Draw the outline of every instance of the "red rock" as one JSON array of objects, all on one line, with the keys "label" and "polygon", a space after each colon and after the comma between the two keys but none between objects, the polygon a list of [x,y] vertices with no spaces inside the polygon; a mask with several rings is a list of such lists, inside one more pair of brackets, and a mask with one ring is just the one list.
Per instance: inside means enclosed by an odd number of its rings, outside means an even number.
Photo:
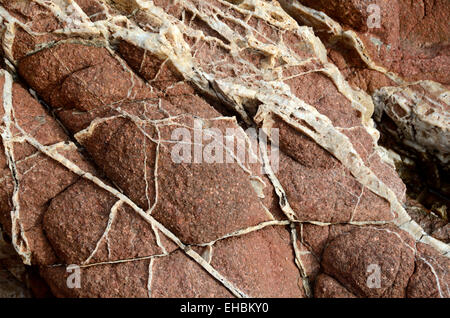
[{"label": "red rock", "polygon": [[450,297],[449,290],[449,279],[448,269],[450,265],[449,259],[436,254],[434,250],[423,244],[419,243],[417,246],[417,251],[414,274],[411,277],[408,285],[407,296],[413,298],[419,297],[424,298],[446,298]]},{"label": "red rock", "polygon": [[155,258],[153,265],[153,277],[151,287],[151,297],[219,297],[221,298],[234,296],[216,281],[199,266],[180,251],[176,251],[172,255],[162,258]]},{"label": "red rock", "polygon": [[[362,297],[406,297],[405,291],[410,277],[414,270],[414,243],[405,233],[398,232],[394,229],[369,227],[366,228],[358,228],[337,237],[328,244],[323,253],[322,265],[326,273],[338,279],[345,287],[356,295]],[[374,276],[372,281],[372,275],[379,275],[378,277]]]},{"label": "red rock", "polygon": [[[211,265],[226,276],[235,285],[239,287],[245,294],[251,297],[305,297],[305,292],[299,271],[294,262],[294,253],[292,249],[292,245],[288,231],[283,227],[269,227],[259,231],[217,242],[213,247],[211,253],[212,254]],[[254,277],[265,277],[261,280],[255,280]]]},{"label": "red rock", "polygon": [[[69,4],[53,3],[54,7],[16,1],[3,5],[6,11],[43,33],[33,38],[19,30],[3,47],[3,55],[11,59],[4,66],[13,71],[12,63],[32,94],[17,84],[10,85],[11,76],[4,71],[0,104],[1,129],[0,176],[0,222],[12,236],[16,250],[29,262],[39,265],[40,273],[57,297],[371,297],[440,296],[448,281],[445,270],[448,250],[443,243],[431,238],[409,218],[403,207],[406,188],[378,146],[378,134],[372,122],[373,102],[363,91],[350,86],[336,67],[328,61],[326,49],[310,29],[301,27],[275,2],[237,3],[190,0],[177,4],[156,0],[143,9],[140,2],[118,1],[107,5],[94,0],[82,0]],[[173,133],[179,127],[193,134],[200,130],[224,134],[234,128],[234,137],[245,145],[246,155],[240,162],[179,162],[173,158]],[[279,169],[269,166],[264,155],[252,163],[252,155],[265,154],[265,142],[253,140],[248,127],[262,128],[269,136],[269,151],[276,152],[276,135],[270,128],[279,128]],[[352,28],[365,32],[358,0],[344,18]],[[380,288],[370,288],[368,281],[372,264],[380,267]],[[211,144],[187,140],[191,153],[211,151]],[[434,272],[425,267],[428,257],[441,269],[433,286]],[[79,266],[80,288],[71,288],[70,280],[77,276],[70,264]],[[366,83],[372,90],[387,82],[373,74],[373,83]],[[340,66],[347,63],[336,49],[333,61]],[[19,217],[11,227],[11,210],[15,209]],[[7,16],[3,17],[12,25],[20,23]],[[338,5],[333,10],[337,16],[343,9]],[[37,95],[45,103],[43,107],[36,99]],[[51,9],[62,11],[55,17]],[[233,153],[235,146],[226,145]]]},{"label": "red rock", "polygon": [[353,294],[344,288],[341,284],[331,277],[325,274],[321,274],[321,275],[317,277],[315,284],[315,289],[314,296],[318,298],[356,298]]},{"label": "red rock", "polygon": [[[404,0],[388,1],[374,1],[370,3],[358,0],[346,0],[324,1],[299,0],[299,2],[309,7],[323,12],[335,19],[342,25],[344,30],[353,29],[365,47],[365,53],[378,64],[410,81],[430,79],[447,85],[449,84],[447,76],[449,64],[449,58],[446,52],[447,41],[450,30],[447,24],[449,9],[448,2],[444,0],[436,1],[425,1],[417,3]],[[377,5],[379,9],[379,27],[373,23],[377,11],[368,5]],[[280,1],[282,5],[286,7],[288,11],[295,12],[286,1]],[[354,68],[354,72],[364,74],[365,70]]]}]

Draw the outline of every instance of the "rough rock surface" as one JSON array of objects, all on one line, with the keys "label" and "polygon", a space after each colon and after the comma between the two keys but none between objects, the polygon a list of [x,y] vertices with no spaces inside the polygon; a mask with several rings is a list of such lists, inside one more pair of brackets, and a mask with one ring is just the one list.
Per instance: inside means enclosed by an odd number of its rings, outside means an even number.
[{"label": "rough rock surface", "polygon": [[[450,84],[448,73],[450,69],[448,48],[450,35],[450,29],[447,22],[450,16],[450,4],[445,0],[429,0],[419,1],[397,0],[390,1],[378,0],[371,1],[357,0],[333,0],[329,1],[303,0],[280,0],[281,5],[295,17],[304,23],[316,27],[324,35],[329,32],[327,42],[333,60],[341,60],[344,71],[352,83],[370,86],[376,89],[389,82],[389,79],[383,79],[383,73],[390,72],[386,77],[396,80],[394,74],[407,81],[411,82],[423,80],[431,80],[446,85]],[[346,42],[348,46],[341,46],[341,41]]]},{"label": "rough rock surface", "polygon": [[311,26],[326,45],[328,58],[337,66],[350,84],[367,92],[374,101],[377,125],[382,134],[380,144],[398,153],[403,158],[395,163],[403,171],[401,175],[408,188],[408,195],[419,201],[434,212],[441,214],[450,207],[450,181],[448,154],[450,150],[450,138],[449,134],[450,118],[449,81],[450,60],[449,51],[450,27],[448,23],[450,12],[450,4],[447,0],[429,1],[413,1],[401,0],[385,1],[335,0],[329,1],[297,0],[289,1],[279,0],[282,7],[300,23]]},{"label": "rough rock surface", "polygon": [[[379,132],[374,128],[372,99],[362,89],[350,85],[338,68],[328,60],[326,48],[310,27],[300,25],[276,2],[255,0],[235,1],[210,0],[100,1],[4,1],[0,1],[3,32],[2,53],[6,61],[0,77],[1,150],[0,155],[0,222],[25,264],[38,266],[43,277],[57,297],[443,297],[448,297],[449,246],[424,231],[404,210],[405,186],[378,145]],[[174,160],[173,149],[179,139],[172,138],[181,127],[194,138],[183,142],[191,154],[190,160]],[[214,137],[221,134],[235,139],[237,145],[226,143],[224,157],[234,159],[221,164]],[[254,139],[247,127],[262,129],[270,143]],[[73,277],[73,264],[80,268],[80,286],[75,288],[68,283]],[[368,284],[371,267],[378,269],[377,285]],[[197,162],[196,151],[218,159]],[[246,150],[243,158],[234,155],[238,143]],[[278,148],[278,166],[271,161]]]},{"label": "rough rock surface", "polygon": [[16,252],[14,248],[10,243],[6,235],[2,234],[0,229],[0,298],[24,298],[33,297],[40,298],[53,297],[48,286],[38,273],[38,269],[34,267],[30,268],[24,264],[22,260]]},{"label": "rough rock surface", "polygon": [[[402,87],[384,87],[375,92],[373,97],[376,108],[376,119],[379,123],[380,128],[387,138],[393,138],[385,144],[414,160],[418,166],[423,169],[422,175],[428,175],[426,184],[432,189],[438,190],[445,197],[450,198],[450,97],[450,92],[441,84],[429,81],[422,81]],[[448,207],[448,199],[444,202]]]},{"label": "rough rock surface", "polygon": [[435,214],[416,201],[409,198],[406,202],[406,208],[408,213],[424,230],[427,233],[439,240],[448,244],[450,243],[450,224],[444,219],[440,216]]}]

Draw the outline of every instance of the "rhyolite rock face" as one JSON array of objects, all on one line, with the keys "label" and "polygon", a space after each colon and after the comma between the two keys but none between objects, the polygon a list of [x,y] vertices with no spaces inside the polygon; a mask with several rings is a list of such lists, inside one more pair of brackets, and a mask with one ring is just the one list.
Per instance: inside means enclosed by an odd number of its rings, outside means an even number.
[{"label": "rhyolite rock face", "polygon": [[450,141],[449,128],[450,122],[449,79],[450,61],[449,50],[450,28],[448,22],[450,14],[450,2],[444,0],[434,1],[408,1],[404,0],[380,1],[338,0],[326,1],[304,0],[280,1],[281,6],[299,22],[311,26],[326,46],[328,58],[338,67],[351,86],[360,88],[372,96],[375,108],[375,120],[378,128],[382,133],[380,144],[399,155],[394,155],[394,159],[408,188],[408,195],[419,201],[434,212],[447,219],[446,212],[450,206],[450,184],[449,161]]},{"label": "rhyolite rock face", "polygon": [[[310,27],[300,25],[275,1],[163,1],[6,1],[1,2],[4,66],[0,78],[1,151],[0,156],[0,223],[25,264],[34,265],[57,297],[449,297],[449,247],[440,237],[424,231],[405,211],[405,186],[378,143],[379,134],[372,119],[374,104],[371,97],[361,88],[350,85],[341,71],[327,56],[327,49]],[[222,145],[233,160],[196,160],[195,152],[219,155],[210,148],[215,134],[236,141]],[[183,140],[192,160],[174,160],[173,149],[179,128],[200,139]],[[74,264],[79,267],[80,287],[70,285]],[[254,138],[247,128],[261,130],[269,143]],[[246,157],[233,157],[237,143],[245,150]],[[358,26],[359,17],[351,14],[348,19]],[[395,103],[394,92],[385,97]],[[277,164],[270,160],[277,154]]]}]

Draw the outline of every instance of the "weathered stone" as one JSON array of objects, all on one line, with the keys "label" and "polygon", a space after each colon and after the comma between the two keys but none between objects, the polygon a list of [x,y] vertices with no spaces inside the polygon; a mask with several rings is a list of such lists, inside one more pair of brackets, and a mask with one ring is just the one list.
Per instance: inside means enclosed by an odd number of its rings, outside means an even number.
[{"label": "weathered stone", "polygon": [[[155,1],[151,2],[82,0],[66,2],[11,2],[1,7],[5,34],[2,54],[9,59],[5,67],[14,72],[32,89],[31,94],[14,82],[7,70],[2,73],[0,181],[0,221],[12,237],[14,246],[27,263],[38,264],[41,274],[57,297],[400,297],[420,295],[443,296],[441,285],[447,284],[445,255],[436,262],[443,268],[433,286],[426,268],[414,272],[424,254],[448,255],[448,246],[425,233],[408,215],[403,207],[405,187],[377,142],[379,135],[371,118],[374,108],[371,98],[360,89],[351,87],[337,67],[327,57],[327,50],[310,28],[299,26],[275,1]],[[374,264],[381,268],[381,287],[371,288],[367,267]],[[69,288],[73,264],[79,266],[82,288]],[[361,29],[365,15],[348,14],[349,26]],[[269,138],[269,143],[254,139],[248,128],[257,128]],[[189,155],[186,159],[173,149],[181,144]],[[179,127],[188,132],[189,138],[180,142]],[[269,160],[278,149],[279,167]],[[432,291],[423,292],[422,277]],[[246,155],[236,156],[240,143]],[[417,245],[424,245],[429,250],[416,252]],[[40,97],[48,110],[38,103]]]},{"label": "weathered stone", "polygon": [[450,158],[450,131],[449,127],[450,123],[450,99],[448,95],[448,91],[441,85],[428,81],[405,87],[385,87],[377,91],[374,95],[374,99],[376,107],[376,117],[381,124],[383,129],[411,152],[420,158],[424,158],[424,161],[434,161],[441,169],[445,169],[448,174]]},{"label": "weathered stone", "polygon": [[[300,273],[294,262],[295,256],[292,248],[292,244],[289,233],[285,227],[267,227],[259,231],[217,242],[211,252],[211,265],[214,267],[237,286],[241,286],[242,291],[247,295],[251,297],[305,297],[305,291]],[[255,280],[254,277],[265,277],[260,280]]]},{"label": "weathered stone", "polygon": [[[447,23],[450,10],[448,2],[444,0],[434,1],[428,0],[416,3],[404,0],[386,1],[339,0],[329,1],[297,0],[293,1],[279,0],[283,7],[302,22],[314,26],[321,26],[324,33],[329,28],[333,35],[330,42],[330,47],[335,51],[340,51],[346,59],[349,55],[343,52],[342,44],[337,49],[335,38],[340,38],[361,52],[364,59],[368,58],[371,62],[399,75],[408,81],[431,80],[448,85],[449,58],[447,50],[450,31]],[[356,73],[365,74],[365,70],[358,69],[357,64],[349,61],[349,67]],[[315,15],[309,8],[321,11]],[[353,41],[357,37],[359,41]],[[332,21],[330,17],[338,22]]]},{"label": "weathered stone", "polygon": [[320,274],[317,278],[315,284],[315,289],[314,296],[318,298],[356,298],[353,294],[344,288],[341,284],[331,277],[325,274]]},{"label": "weathered stone", "polygon": [[449,259],[436,254],[434,250],[423,244],[419,243],[417,246],[417,253],[414,273],[411,277],[408,285],[407,296],[414,298],[418,297],[425,298],[423,297],[438,298],[446,298],[450,297],[449,288],[449,275],[448,270],[450,266]]},{"label": "weathered stone", "polygon": [[[445,0],[413,2],[404,0],[384,1],[373,1],[345,0],[323,1],[297,0],[291,1],[279,0],[282,7],[301,24],[312,26],[327,48],[327,55],[339,69],[351,85],[362,89],[373,97],[376,113],[374,118],[379,126],[382,134],[381,144],[413,160],[416,167],[410,170],[412,174],[419,177],[421,191],[437,192],[439,197],[435,203],[448,208],[449,184],[448,159],[449,143],[448,128],[449,124],[448,77],[450,62],[448,51],[450,29],[447,22],[450,10],[449,3]],[[408,175],[402,174],[408,187],[408,194],[418,200],[420,198],[415,194],[417,186]]]},{"label": "weathered stone", "polygon": [[416,201],[409,198],[406,203],[406,207],[409,215],[423,228],[425,232],[439,240],[448,244],[450,243],[450,225],[447,221],[443,219],[426,208]]},{"label": "weathered stone", "polygon": [[[362,297],[405,297],[405,290],[408,285],[408,281],[414,270],[414,242],[404,233],[386,228],[366,227],[368,228],[358,228],[337,237],[328,244],[323,253],[322,265],[326,273],[338,279],[345,287],[356,295]],[[369,274],[373,273],[373,283]]]}]

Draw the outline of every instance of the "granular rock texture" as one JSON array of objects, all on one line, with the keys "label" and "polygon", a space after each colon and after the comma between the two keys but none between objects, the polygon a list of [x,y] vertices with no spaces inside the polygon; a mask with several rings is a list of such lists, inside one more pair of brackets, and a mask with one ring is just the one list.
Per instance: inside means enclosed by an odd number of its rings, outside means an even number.
[{"label": "granular rock texture", "polygon": [[[372,119],[375,103],[362,88],[353,86],[327,55],[327,49],[311,28],[297,23],[277,1],[117,0],[27,1],[1,1],[3,69],[1,75],[0,223],[25,264],[36,266],[54,294],[59,297],[449,297],[449,245],[417,224],[405,211],[405,186],[397,174],[393,163],[378,145],[379,134]],[[446,146],[433,145],[434,136],[424,146],[429,152],[445,154]],[[359,17],[350,14],[347,19],[357,26]],[[394,91],[382,97],[397,102]],[[78,287],[73,276],[79,271]],[[434,128],[423,127],[424,135]],[[254,131],[265,138],[255,138]]]},{"label": "granular rock texture", "polygon": [[380,0],[369,1],[357,0],[333,0],[329,1],[301,0],[279,0],[280,4],[294,17],[303,23],[313,26],[326,40],[330,56],[349,78],[350,82],[371,89],[376,89],[389,83],[396,83],[399,77],[410,82],[422,80],[431,80],[446,85],[450,84],[448,73],[450,69],[448,48],[450,33],[448,22],[450,14],[450,3],[445,0],[429,0],[419,1],[397,0],[390,1]]},{"label": "granular rock texture", "polygon": [[288,1],[279,0],[282,7],[299,22],[311,26],[326,46],[329,59],[337,66],[351,86],[359,88],[371,95],[374,103],[377,127],[382,133],[380,144],[396,152],[399,156],[394,156],[397,167],[402,170],[401,176],[408,187],[408,195],[419,201],[430,209],[446,218],[446,212],[450,205],[450,180],[448,156],[450,139],[449,132],[449,79],[450,61],[449,50],[450,28],[448,22],[450,14],[450,3],[446,1],[408,1],[404,0],[384,1],[373,1],[343,0],[321,1],[298,0]]}]

